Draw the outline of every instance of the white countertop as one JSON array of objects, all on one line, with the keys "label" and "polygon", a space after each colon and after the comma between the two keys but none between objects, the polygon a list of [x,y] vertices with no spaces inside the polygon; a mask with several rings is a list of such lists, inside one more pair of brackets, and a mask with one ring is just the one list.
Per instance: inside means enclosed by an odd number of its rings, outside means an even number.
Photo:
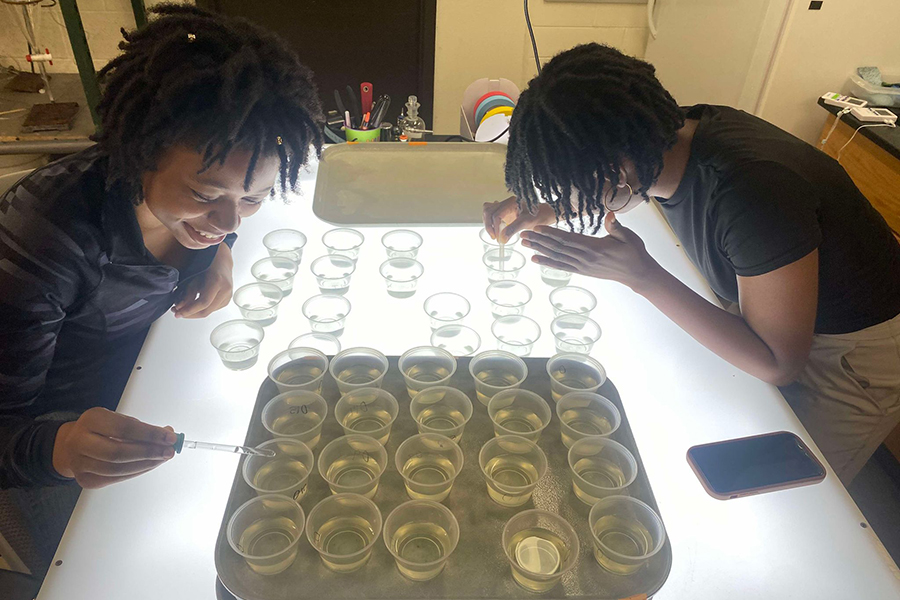
[{"label": "white countertop", "polygon": [[[900,599],[900,572],[832,471],[822,484],[729,501],[717,501],[706,494],[685,460],[686,449],[695,444],[777,430],[794,431],[816,448],[776,388],[746,375],[706,350],[630,290],[616,284],[575,276],[571,283],[591,289],[600,302],[593,315],[604,331],[592,354],[603,363],[620,394],[671,541],[675,563],[657,599],[719,600],[726,598]],[[44,600],[153,599],[215,599],[213,550],[239,457],[223,453],[187,451],[151,473],[105,489],[83,491],[58,551],[38,598]],[[306,174],[299,194],[287,204],[273,199],[241,226],[235,250],[235,287],[252,281],[250,265],[267,254],[260,239],[270,230],[281,227],[299,228],[309,239],[293,293],[281,305],[277,322],[267,329],[258,364],[244,372],[226,370],[207,338],[215,325],[241,315],[233,304],[205,320],[178,320],[167,314],[152,327],[118,410],[154,424],[171,425],[192,439],[241,443],[269,359],[310,327],[299,310],[305,298],[319,292],[308,265],[325,250],[319,238],[330,226],[311,214],[314,174]],[[419,257],[426,269],[416,294],[408,299],[389,298],[377,269],[386,256],[379,240],[387,228],[362,228],[366,238],[347,298],[354,304],[341,340],[344,347],[368,345],[394,356],[415,345],[429,344],[430,329],[421,303],[432,293],[449,290],[464,294],[473,306],[468,322],[482,335],[482,349],[495,348],[477,227],[421,227],[425,241]],[[655,208],[647,204],[620,218],[642,236],[650,252],[661,264],[708,299],[714,297]],[[531,356],[552,356],[550,288],[540,280],[538,267],[530,262],[521,278],[535,293],[525,312],[540,323],[543,333]]]}]

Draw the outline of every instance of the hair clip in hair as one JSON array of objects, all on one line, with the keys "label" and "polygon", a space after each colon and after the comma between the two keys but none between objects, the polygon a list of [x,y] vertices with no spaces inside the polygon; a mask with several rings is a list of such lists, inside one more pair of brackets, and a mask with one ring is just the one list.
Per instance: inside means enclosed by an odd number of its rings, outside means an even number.
[{"label": "hair clip in hair", "polygon": [[196,35],[193,33],[188,33],[187,36],[188,41],[190,42],[194,42],[196,39]]},{"label": "hair clip in hair", "polygon": [[278,146],[282,146],[283,144],[283,140],[281,136],[276,136],[276,142]]}]

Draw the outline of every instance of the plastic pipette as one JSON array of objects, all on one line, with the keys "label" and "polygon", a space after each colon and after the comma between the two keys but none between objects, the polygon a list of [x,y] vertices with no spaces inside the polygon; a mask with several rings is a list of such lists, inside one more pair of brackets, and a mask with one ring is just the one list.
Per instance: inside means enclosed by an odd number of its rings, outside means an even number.
[{"label": "plastic pipette", "polygon": [[275,457],[275,451],[268,449],[258,449],[244,446],[224,444],[187,440],[183,433],[176,433],[177,439],[174,448],[176,453],[180,453],[183,448],[210,450],[239,454],[266,457]]}]

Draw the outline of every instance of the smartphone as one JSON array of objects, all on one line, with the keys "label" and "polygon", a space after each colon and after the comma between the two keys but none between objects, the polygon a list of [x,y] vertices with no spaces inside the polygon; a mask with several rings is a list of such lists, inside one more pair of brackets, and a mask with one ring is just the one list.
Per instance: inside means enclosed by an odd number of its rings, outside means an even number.
[{"label": "smartphone", "polygon": [[710,495],[718,499],[724,500],[817,483],[823,480],[826,474],[825,468],[799,437],[789,432],[781,431],[690,447],[687,453],[687,460],[703,486]]}]

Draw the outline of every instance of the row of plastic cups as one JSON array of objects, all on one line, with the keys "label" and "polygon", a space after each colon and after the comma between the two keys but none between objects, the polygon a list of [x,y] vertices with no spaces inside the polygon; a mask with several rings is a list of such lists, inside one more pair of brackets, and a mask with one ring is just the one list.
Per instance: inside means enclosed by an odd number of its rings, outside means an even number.
[{"label": "row of plastic cups", "polygon": [[[527,365],[518,355],[502,350],[489,350],[481,353],[472,358],[469,364],[469,369],[474,381],[478,400],[486,406],[494,395],[504,390],[519,388],[528,375]],[[602,365],[591,357],[576,353],[555,354],[547,363],[546,368],[551,381],[551,396],[554,401],[571,392],[594,392],[606,382],[606,372]]]},{"label": "row of plastic cups", "polygon": [[[385,545],[394,558],[401,573],[413,581],[426,581],[438,575],[459,541],[459,525],[451,511],[442,505],[431,501],[413,500],[402,504],[393,510],[383,522],[380,510],[372,501],[358,494],[343,493],[330,496],[317,503],[307,518],[299,504],[284,496],[266,495],[255,498],[240,506],[229,521],[226,538],[233,549],[246,560],[251,569],[263,575],[274,575],[288,569],[296,558],[299,542],[305,529],[308,542],[319,554],[324,565],[333,571],[345,573],[359,569],[368,561],[376,540],[383,535]],[[431,530],[433,545],[428,548],[416,548],[409,538],[424,526]]]}]

